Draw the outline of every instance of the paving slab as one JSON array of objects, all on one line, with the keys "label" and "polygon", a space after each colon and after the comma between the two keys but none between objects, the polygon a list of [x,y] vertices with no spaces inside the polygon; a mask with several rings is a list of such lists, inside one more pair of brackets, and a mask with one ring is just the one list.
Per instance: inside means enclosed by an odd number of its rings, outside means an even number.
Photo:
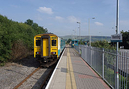
[{"label": "paving slab", "polygon": [[74,48],[66,48],[58,64],[58,65],[54,71],[55,71],[53,75],[53,76],[49,82],[49,86],[46,87],[46,89],[110,89],[110,87],[100,78],[86,62],[82,59]]}]

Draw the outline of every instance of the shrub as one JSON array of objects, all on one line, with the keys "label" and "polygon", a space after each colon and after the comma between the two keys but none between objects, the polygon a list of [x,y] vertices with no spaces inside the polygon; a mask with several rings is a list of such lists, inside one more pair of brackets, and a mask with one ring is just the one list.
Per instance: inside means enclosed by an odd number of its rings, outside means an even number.
[{"label": "shrub", "polygon": [[[32,22],[34,21],[32,19],[31,21],[32,23],[31,24],[25,23],[20,23],[10,20],[5,16],[0,15],[0,65],[3,65],[5,62],[10,61],[15,61],[17,59],[21,58],[21,56],[27,55],[27,53],[31,50],[33,50],[33,37],[38,34],[45,33],[47,32],[47,29],[45,29],[37,24]],[[29,21],[28,19],[27,21]]]}]

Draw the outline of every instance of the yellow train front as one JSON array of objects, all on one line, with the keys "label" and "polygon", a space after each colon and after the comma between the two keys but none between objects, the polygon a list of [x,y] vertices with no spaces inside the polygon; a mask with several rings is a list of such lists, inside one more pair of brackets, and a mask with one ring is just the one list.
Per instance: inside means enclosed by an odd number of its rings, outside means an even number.
[{"label": "yellow train front", "polygon": [[51,62],[58,58],[62,50],[61,47],[60,43],[61,45],[61,39],[57,36],[56,35],[51,33],[46,33],[48,34],[39,34],[35,36],[34,37],[34,56],[36,59],[37,57],[41,64],[42,63],[46,63]]}]

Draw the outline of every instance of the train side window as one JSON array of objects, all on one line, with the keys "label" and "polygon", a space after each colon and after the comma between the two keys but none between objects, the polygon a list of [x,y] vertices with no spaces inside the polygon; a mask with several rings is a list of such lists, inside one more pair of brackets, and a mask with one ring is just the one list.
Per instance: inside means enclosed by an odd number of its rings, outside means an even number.
[{"label": "train side window", "polygon": [[36,46],[40,46],[41,42],[41,40],[36,40]]},{"label": "train side window", "polygon": [[56,40],[52,40],[52,46],[56,46]]}]

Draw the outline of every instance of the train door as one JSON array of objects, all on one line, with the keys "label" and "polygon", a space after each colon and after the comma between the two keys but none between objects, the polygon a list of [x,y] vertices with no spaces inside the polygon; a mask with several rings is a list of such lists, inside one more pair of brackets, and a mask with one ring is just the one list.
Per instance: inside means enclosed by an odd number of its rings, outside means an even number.
[{"label": "train door", "polygon": [[41,47],[42,45],[41,50],[41,56],[44,57],[48,57],[50,52],[50,37],[48,36],[42,36],[42,42]]},{"label": "train door", "polygon": [[43,40],[43,56],[48,56],[49,53],[48,52],[49,48],[48,50],[49,46],[48,44],[48,40],[49,39],[45,38]]}]

